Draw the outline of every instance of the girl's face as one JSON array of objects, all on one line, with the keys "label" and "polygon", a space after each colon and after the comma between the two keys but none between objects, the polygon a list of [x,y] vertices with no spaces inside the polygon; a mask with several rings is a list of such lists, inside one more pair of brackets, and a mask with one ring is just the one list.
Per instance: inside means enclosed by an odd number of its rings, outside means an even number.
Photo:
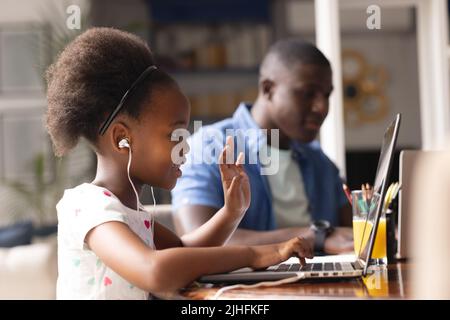
[{"label": "girl's face", "polygon": [[133,155],[131,166],[131,172],[136,182],[166,189],[171,189],[175,186],[177,178],[181,176],[181,172],[179,168],[172,160],[172,150],[178,143],[183,143],[179,156],[183,158],[189,149],[185,140],[173,141],[172,136],[175,129],[186,129],[189,122],[190,110],[189,102],[185,96],[176,85],[171,85],[155,89],[151,98],[151,105],[144,107],[138,122],[132,131],[132,142],[131,144]]}]

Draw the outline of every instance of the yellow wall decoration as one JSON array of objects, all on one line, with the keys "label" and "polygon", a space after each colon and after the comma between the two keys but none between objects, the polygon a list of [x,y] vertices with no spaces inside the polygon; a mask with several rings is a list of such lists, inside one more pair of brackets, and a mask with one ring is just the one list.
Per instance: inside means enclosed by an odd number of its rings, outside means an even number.
[{"label": "yellow wall decoration", "polygon": [[373,66],[368,63],[361,53],[354,50],[345,49],[342,54],[343,64],[343,76],[344,116],[346,124],[350,126],[357,126],[380,121],[384,119],[388,113],[388,100],[385,95],[385,86],[387,79],[387,73],[384,67],[377,66]]}]

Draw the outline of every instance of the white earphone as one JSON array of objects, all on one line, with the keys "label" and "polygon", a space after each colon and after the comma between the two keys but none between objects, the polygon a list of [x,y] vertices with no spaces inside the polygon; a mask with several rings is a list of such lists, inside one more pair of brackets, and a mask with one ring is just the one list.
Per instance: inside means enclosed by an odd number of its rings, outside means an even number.
[{"label": "white earphone", "polygon": [[130,145],[128,139],[126,138],[124,138],[120,140],[118,144],[118,147],[122,149],[123,148],[129,148],[130,150]]}]

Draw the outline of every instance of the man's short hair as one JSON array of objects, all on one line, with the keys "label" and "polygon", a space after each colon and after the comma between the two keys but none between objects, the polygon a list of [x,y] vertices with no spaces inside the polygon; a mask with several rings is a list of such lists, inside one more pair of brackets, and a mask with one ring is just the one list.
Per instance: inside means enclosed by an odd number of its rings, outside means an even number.
[{"label": "man's short hair", "polygon": [[290,68],[297,63],[318,65],[321,66],[330,66],[330,62],[318,48],[311,43],[301,39],[295,38],[288,38],[276,42],[270,47],[262,65],[270,57],[276,56],[285,67]]}]

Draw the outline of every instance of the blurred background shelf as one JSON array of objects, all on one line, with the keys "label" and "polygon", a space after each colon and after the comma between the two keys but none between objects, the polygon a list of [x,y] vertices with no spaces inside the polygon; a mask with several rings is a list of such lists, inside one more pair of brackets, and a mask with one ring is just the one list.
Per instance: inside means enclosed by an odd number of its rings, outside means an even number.
[{"label": "blurred background shelf", "polygon": [[272,40],[273,19],[271,13],[272,2],[268,0],[251,0],[247,1],[231,0],[208,1],[204,0],[181,1],[177,0],[147,1],[151,23],[149,37],[153,49],[157,54],[157,63],[172,74],[190,100],[192,108],[191,113],[193,120],[215,121],[230,116],[241,101],[251,102],[256,98],[259,64]]},{"label": "blurred background shelf", "polygon": [[239,90],[245,87],[254,87],[258,80],[258,69],[243,69],[231,68],[229,69],[222,69],[218,70],[208,69],[200,69],[189,71],[181,71],[171,72],[172,76],[176,79],[186,94],[190,95],[193,94],[203,94],[205,91],[210,92],[220,92],[225,89],[232,90]]},{"label": "blurred background shelf", "polygon": [[241,101],[253,102],[257,94],[258,73],[256,69],[233,69],[213,70],[203,70],[174,72],[172,74],[184,92],[189,98],[191,105],[191,115],[194,120],[203,120],[209,122],[226,117],[230,116]]}]

